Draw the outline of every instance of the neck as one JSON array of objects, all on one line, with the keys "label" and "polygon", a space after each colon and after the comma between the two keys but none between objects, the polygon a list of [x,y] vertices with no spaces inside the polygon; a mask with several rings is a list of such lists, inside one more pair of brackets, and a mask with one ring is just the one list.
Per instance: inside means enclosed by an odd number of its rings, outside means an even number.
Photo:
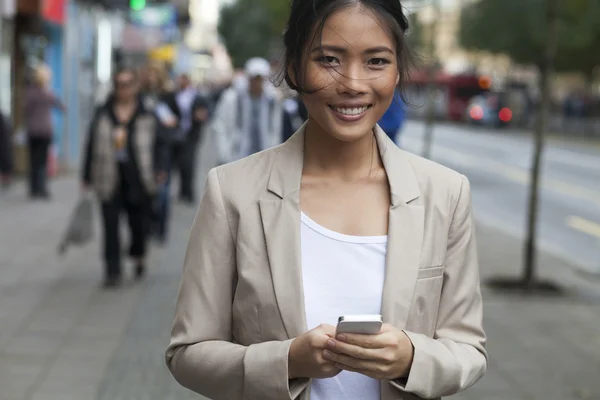
[{"label": "neck", "polygon": [[136,103],[134,99],[115,99],[115,106],[120,107],[129,107],[135,105],[135,103]]},{"label": "neck", "polygon": [[372,171],[382,166],[373,130],[354,142],[343,142],[326,133],[317,123],[309,119],[305,135],[304,172],[333,176],[347,180],[366,177]]}]

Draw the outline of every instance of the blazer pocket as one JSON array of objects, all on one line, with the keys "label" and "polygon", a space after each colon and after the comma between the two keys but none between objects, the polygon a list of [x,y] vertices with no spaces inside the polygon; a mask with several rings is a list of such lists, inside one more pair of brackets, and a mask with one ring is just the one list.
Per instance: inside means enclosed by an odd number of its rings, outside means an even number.
[{"label": "blazer pocket", "polygon": [[434,336],[437,323],[437,319],[444,277],[444,265],[419,270],[418,278],[416,284],[414,297],[410,320],[415,332],[424,334],[430,337]]},{"label": "blazer pocket", "polygon": [[445,268],[445,266],[441,265],[443,266],[437,266],[425,268],[423,268],[419,270],[417,279],[424,279],[437,277],[443,275]]}]

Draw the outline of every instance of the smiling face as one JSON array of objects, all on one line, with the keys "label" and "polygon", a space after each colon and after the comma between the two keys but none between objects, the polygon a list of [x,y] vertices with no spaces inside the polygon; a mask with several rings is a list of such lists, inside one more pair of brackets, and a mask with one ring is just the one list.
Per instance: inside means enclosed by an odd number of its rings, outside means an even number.
[{"label": "smiling face", "polygon": [[399,78],[396,50],[397,46],[391,34],[384,29],[385,21],[365,7],[355,6],[336,11],[325,22],[321,37],[317,36],[304,51],[305,63],[304,81],[308,92],[302,95],[309,113],[311,126],[341,141],[349,142],[357,140],[371,133],[373,128],[391,104]]}]

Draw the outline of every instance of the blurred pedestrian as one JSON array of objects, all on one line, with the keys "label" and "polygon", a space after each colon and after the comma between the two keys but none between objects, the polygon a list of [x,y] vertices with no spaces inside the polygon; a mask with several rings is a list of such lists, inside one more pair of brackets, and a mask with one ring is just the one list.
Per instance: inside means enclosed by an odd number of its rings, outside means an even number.
[{"label": "blurred pedestrian", "polygon": [[165,156],[164,164],[167,175],[165,181],[158,185],[152,204],[150,216],[150,234],[161,243],[165,243],[167,239],[170,210],[171,161],[173,143],[178,134],[178,127],[180,116],[175,98],[175,94],[169,82],[168,72],[162,64],[152,63],[145,69],[143,84],[141,88],[141,95],[142,101],[147,110],[152,112],[157,117],[158,127],[157,135],[164,145],[157,149],[164,152]]},{"label": "blurred pedestrian", "polygon": [[105,104],[97,109],[90,127],[83,167],[82,182],[84,190],[92,186],[101,203],[104,237],[105,287],[113,287],[119,285],[122,276],[119,219],[123,211],[127,214],[130,231],[131,244],[129,254],[134,259],[136,279],[141,279],[146,274],[146,259],[149,215],[152,197],[156,189],[157,182],[162,183],[166,179],[165,162],[167,148],[158,135],[158,123],[153,113],[145,108],[139,95],[139,83],[136,71],[125,68],[117,71],[113,78],[113,90]]},{"label": "blurred pedestrian", "polygon": [[230,162],[269,148],[282,143],[282,111],[281,104],[272,90],[268,89],[267,81],[270,75],[270,64],[263,58],[254,58],[247,61],[244,76],[235,78],[231,87],[224,92],[221,98],[211,125],[211,129],[216,137],[220,163]]},{"label": "blurred pedestrian", "polygon": [[10,185],[13,168],[12,130],[11,126],[4,113],[0,112],[0,188],[5,189]]},{"label": "blurred pedestrian", "polygon": [[174,113],[179,116],[178,129],[178,133],[174,139],[173,144],[172,162],[174,167],[178,169],[180,181],[180,191],[179,196],[181,201],[191,204],[195,204],[195,174],[197,151],[204,125],[208,121],[209,115],[209,104],[207,99],[199,93],[197,89],[192,84],[190,76],[184,73],[177,78],[177,89],[175,95],[175,100],[171,108],[175,108]]},{"label": "blurred pedestrian", "polygon": [[[346,400],[438,399],[466,390],[484,375],[487,365],[478,262],[469,182],[463,175],[398,148],[377,124],[393,100],[396,87],[403,90],[410,64],[406,36],[408,21],[400,0],[292,0],[288,26],[284,36],[286,59],[281,68],[289,85],[300,93],[309,112],[308,122],[283,145],[209,171],[204,195],[190,237],[166,360],[169,369],[180,384],[208,398],[234,400],[249,399]],[[340,315],[358,319],[354,330],[340,333],[336,328]],[[367,335],[363,329],[371,324],[375,329]]]},{"label": "blurred pedestrian", "polygon": [[304,123],[308,118],[308,113],[304,104],[299,95],[295,97],[286,99],[283,103],[283,142],[287,141]]},{"label": "blurred pedestrian", "polygon": [[142,98],[144,106],[149,110],[155,110],[158,104],[162,101],[165,94],[169,92],[167,83],[168,81],[168,74],[166,69],[163,64],[154,62],[149,64],[144,68],[142,69],[143,73],[140,77],[140,94]]},{"label": "blurred pedestrian", "polygon": [[29,194],[31,198],[50,198],[50,193],[47,186],[47,174],[48,152],[54,135],[51,114],[52,109],[66,110],[63,103],[53,94],[49,87],[52,77],[52,71],[45,65],[40,65],[34,71],[34,83],[25,91],[24,108],[25,125],[28,141],[29,161]]}]

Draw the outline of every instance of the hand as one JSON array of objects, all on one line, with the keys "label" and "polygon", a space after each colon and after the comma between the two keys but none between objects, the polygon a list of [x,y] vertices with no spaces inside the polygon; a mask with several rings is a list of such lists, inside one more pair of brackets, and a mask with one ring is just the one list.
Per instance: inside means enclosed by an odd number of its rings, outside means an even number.
[{"label": "hand", "polygon": [[324,358],[334,363],[337,368],[362,374],[378,380],[390,380],[408,377],[414,353],[412,342],[404,332],[388,324],[384,324],[380,333],[376,335],[340,334],[335,339],[329,340],[323,354]]},{"label": "hand", "polygon": [[157,175],[156,179],[157,183],[161,185],[165,183],[167,180],[167,174],[164,172],[159,172]]},{"label": "hand", "polygon": [[326,346],[326,342],[335,335],[335,327],[326,324],[322,324],[316,328],[302,334],[293,341],[290,347],[288,357],[288,374],[290,379],[299,378],[328,378],[337,375],[341,370],[335,367],[333,362],[328,361],[323,358],[323,351]]},{"label": "hand", "polygon": [[168,128],[174,128],[176,127],[178,122],[176,118],[170,118],[164,122],[164,126]]},{"label": "hand", "polygon": [[209,114],[207,109],[203,107],[196,109],[194,115],[196,120],[200,122],[205,122],[208,118]]}]

